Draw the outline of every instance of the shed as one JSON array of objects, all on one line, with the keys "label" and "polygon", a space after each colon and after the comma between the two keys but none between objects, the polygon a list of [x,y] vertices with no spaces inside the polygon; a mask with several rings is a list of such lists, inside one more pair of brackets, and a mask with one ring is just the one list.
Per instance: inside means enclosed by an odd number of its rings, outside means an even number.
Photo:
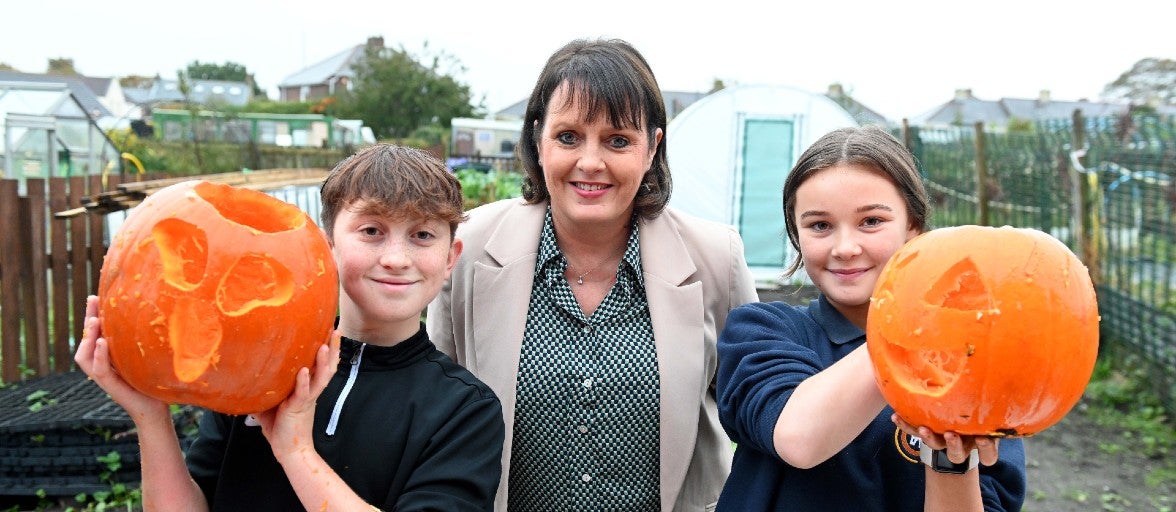
[{"label": "shed", "polygon": [[[674,182],[670,205],[693,215],[737,227],[744,241],[746,258],[760,286],[781,285],[784,267],[793,259],[794,253],[787,241],[782,213],[784,179],[803,150],[825,133],[838,128],[858,125],[851,114],[828,97],[784,85],[738,85],[715,92],[694,103],[672,120],[667,126],[668,158]],[[798,283],[807,278],[798,275]]]},{"label": "shed", "polygon": [[506,158],[513,157],[516,145],[519,141],[522,127],[522,120],[502,120],[471,118],[452,118],[451,123],[451,140],[450,154],[454,156],[482,156]]}]

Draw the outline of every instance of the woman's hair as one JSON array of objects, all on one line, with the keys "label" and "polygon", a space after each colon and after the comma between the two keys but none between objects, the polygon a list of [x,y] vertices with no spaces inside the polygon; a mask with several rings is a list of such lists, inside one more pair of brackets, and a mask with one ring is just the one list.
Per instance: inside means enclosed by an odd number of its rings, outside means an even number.
[{"label": "woman's hair", "polygon": [[891,179],[904,199],[911,228],[921,233],[926,230],[929,210],[929,200],[916,164],[909,150],[898,140],[884,129],[871,125],[838,129],[824,135],[805,150],[785,180],[783,190],[783,210],[787,234],[790,243],[799,254],[784,273],[791,276],[802,265],[797,227],[794,214],[797,190],[808,178],[820,171],[838,164],[852,164],[866,166],[880,171]]},{"label": "woman's hair", "polygon": [[328,239],[333,240],[333,224],[340,210],[362,201],[361,212],[397,220],[416,219],[438,220],[448,223],[451,237],[459,223],[465,219],[461,184],[438,158],[422,150],[388,144],[376,144],[363,149],[338,163],[325,178],[320,190],[321,206],[320,221]]},{"label": "woman's hair", "polygon": [[[667,160],[665,131],[667,123],[664,101],[653,73],[644,57],[628,43],[619,39],[597,40],[573,40],[554,53],[548,60],[537,81],[527,104],[520,140],[516,150],[524,168],[523,197],[529,204],[547,201],[550,196],[539,160],[538,150],[539,138],[550,109],[566,108],[578,103],[586,106],[585,121],[591,121],[603,114],[615,128],[644,128],[652,145],[657,128],[664,133],[657,147],[651,167],[644,175],[634,202],[635,215],[646,218],[657,217],[669,201],[672,183]],[[558,89],[566,83],[568,93],[564,105],[550,105],[551,98]]]}]

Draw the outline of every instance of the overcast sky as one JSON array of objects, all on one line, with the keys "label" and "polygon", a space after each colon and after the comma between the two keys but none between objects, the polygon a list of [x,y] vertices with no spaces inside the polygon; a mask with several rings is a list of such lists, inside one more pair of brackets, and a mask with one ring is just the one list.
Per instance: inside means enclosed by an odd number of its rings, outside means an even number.
[{"label": "overcast sky", "polygon": [[163,1],[25,0],[0,4],[0,61],[25,72],[44,72],[49,58],[72,58],[78,72],[93,76],[156,75],[170,78],[193,61],[243,64],[274,98],[281,79],[373,36],[383,36],[386,44],[420,54],[424,44],[457,58],[467,70],[457,75],[492,112],[525,98],[546,58],[563,43],[578,37],[618,37],[630,41],[647,57],[663,90],[706,91],[717,77],[728,84],[780,84],[822,94],[835,81],[863,103],[893,120],[915,117],[950,99],[956,89],[970,88],[979,99],[1034,98],[1046,88],[1056,100],[1097,99],[1103,87],[1144,57],[1176,59],[1176,0],[1069,1],[997,0],[966,2],[907,0],[861,0],[784,2],[736,0],[702,2],[621,0],[600,2],[423,0],[345,1],[205,0],[179,3]]}]

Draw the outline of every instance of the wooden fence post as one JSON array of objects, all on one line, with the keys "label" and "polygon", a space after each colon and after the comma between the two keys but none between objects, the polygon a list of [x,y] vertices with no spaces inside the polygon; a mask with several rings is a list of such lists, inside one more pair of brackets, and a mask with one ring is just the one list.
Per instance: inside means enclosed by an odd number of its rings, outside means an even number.
[{"label": "wooden fence post", "polygon": [[986,155],[986,145],[983,122],[978,121],[974,125],[974,132],[976,184],[977,188],[976,194],[977,200],[977,223],[982,226],[988,226],[990,223],[989,208],[988,171]]},{"label": "wooden fence post", "polygon": [[1100,187],[1097,174],[1086,172],[1086,150],[1087,146],[1084,117],[1080,109],[1075,109],[1072,115],[1072,136],[1071,151],[1075,153],[1073,158],[1075,165],[1069,165],[1072,188],[1072,216],[1071,223],[1074,230],[1075,252],[1079,259],[1086,265],[1092,281],[1097,287],[1101,280],[1101,273],[1099,257],[1099,241],[1101,220],[1099,219],[1098,194]]},{"label": "wooden fence post", "polygon": [[20,215],[22,238],[29,243],[22,252],[22,319],[24,326],[25,367],[34,376],[48,375],[50,370],[50,360],[48,336],[49,311],[48,306],[48,289],[46,283],[47,270],[45,254],[47,221],[46,208],[46,179],[27,179],[26,184],[27,196],[20,199],[22,211]]},{"label": "wooden fence post", "polygon": [[20,320],[20,280],[19,256],[21,248],[18,206],[20,202],[18,194],[18,181],[14,179],[0,179],[0,284],[3,288],[0,292],[0,361],[0,382],[12,382],[20,380],[21,347]]},{"label": "wooden fence post", "polygon": [[[70,322],[71,301],[70,297],[69,274],[70,257],[67,242],[69,220],[54,218],[51,221],[51,230],[49,264],[51,271],[52,309],[54,313],[52,322],[54,363],[53,367],[56,374],[66,371],[71,367],[72,361]],[[49,183],[50,211],[57,212],[68,210],[70,203],[66,196],[68,177],[51,177]]]}]

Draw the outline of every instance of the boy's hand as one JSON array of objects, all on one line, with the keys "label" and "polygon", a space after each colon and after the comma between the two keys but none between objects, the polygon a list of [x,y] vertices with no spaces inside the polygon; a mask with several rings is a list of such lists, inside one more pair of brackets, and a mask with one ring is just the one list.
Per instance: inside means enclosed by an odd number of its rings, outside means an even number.
[{"label": "boy's hand", "polygon": [[313,425],[316,401],[337,370],[340,346],[340,337],[338,331],[333,331],[325,344],[321,346],[316,354],[315,366],[313,374],[305,367],[298,370],[294,388],[289,396],[277,406],[269,410],[251,415],[259,425],[279,461],[285,455],[308,448],[313,450]]},{"label": "boy's hand", "polygon": [[961,463],[967,460],[972,449],[977,449],[981,464],[988,466],[995,464],[999,457],[999,438],[987,436],[966,436],[951,432],[938,434],[924,426],[917,427],[900,418],[896,413],[890,417],[898,427],[909,434],[917,437],[932,449],[937,450],[946,450],[950,461],[954,463]]},{"label": "boy's hand", "polygon": [[148,415],[155,414],[170,415],[166,403],[148,396],[135,389],[119,376],[111,363],[108,344],[101,336],[101,327],[98,315],[98,297],[90,295],[87,299],[83,334],[75,352],[74,360],[82,371],[105,391],[136,421]]}]

